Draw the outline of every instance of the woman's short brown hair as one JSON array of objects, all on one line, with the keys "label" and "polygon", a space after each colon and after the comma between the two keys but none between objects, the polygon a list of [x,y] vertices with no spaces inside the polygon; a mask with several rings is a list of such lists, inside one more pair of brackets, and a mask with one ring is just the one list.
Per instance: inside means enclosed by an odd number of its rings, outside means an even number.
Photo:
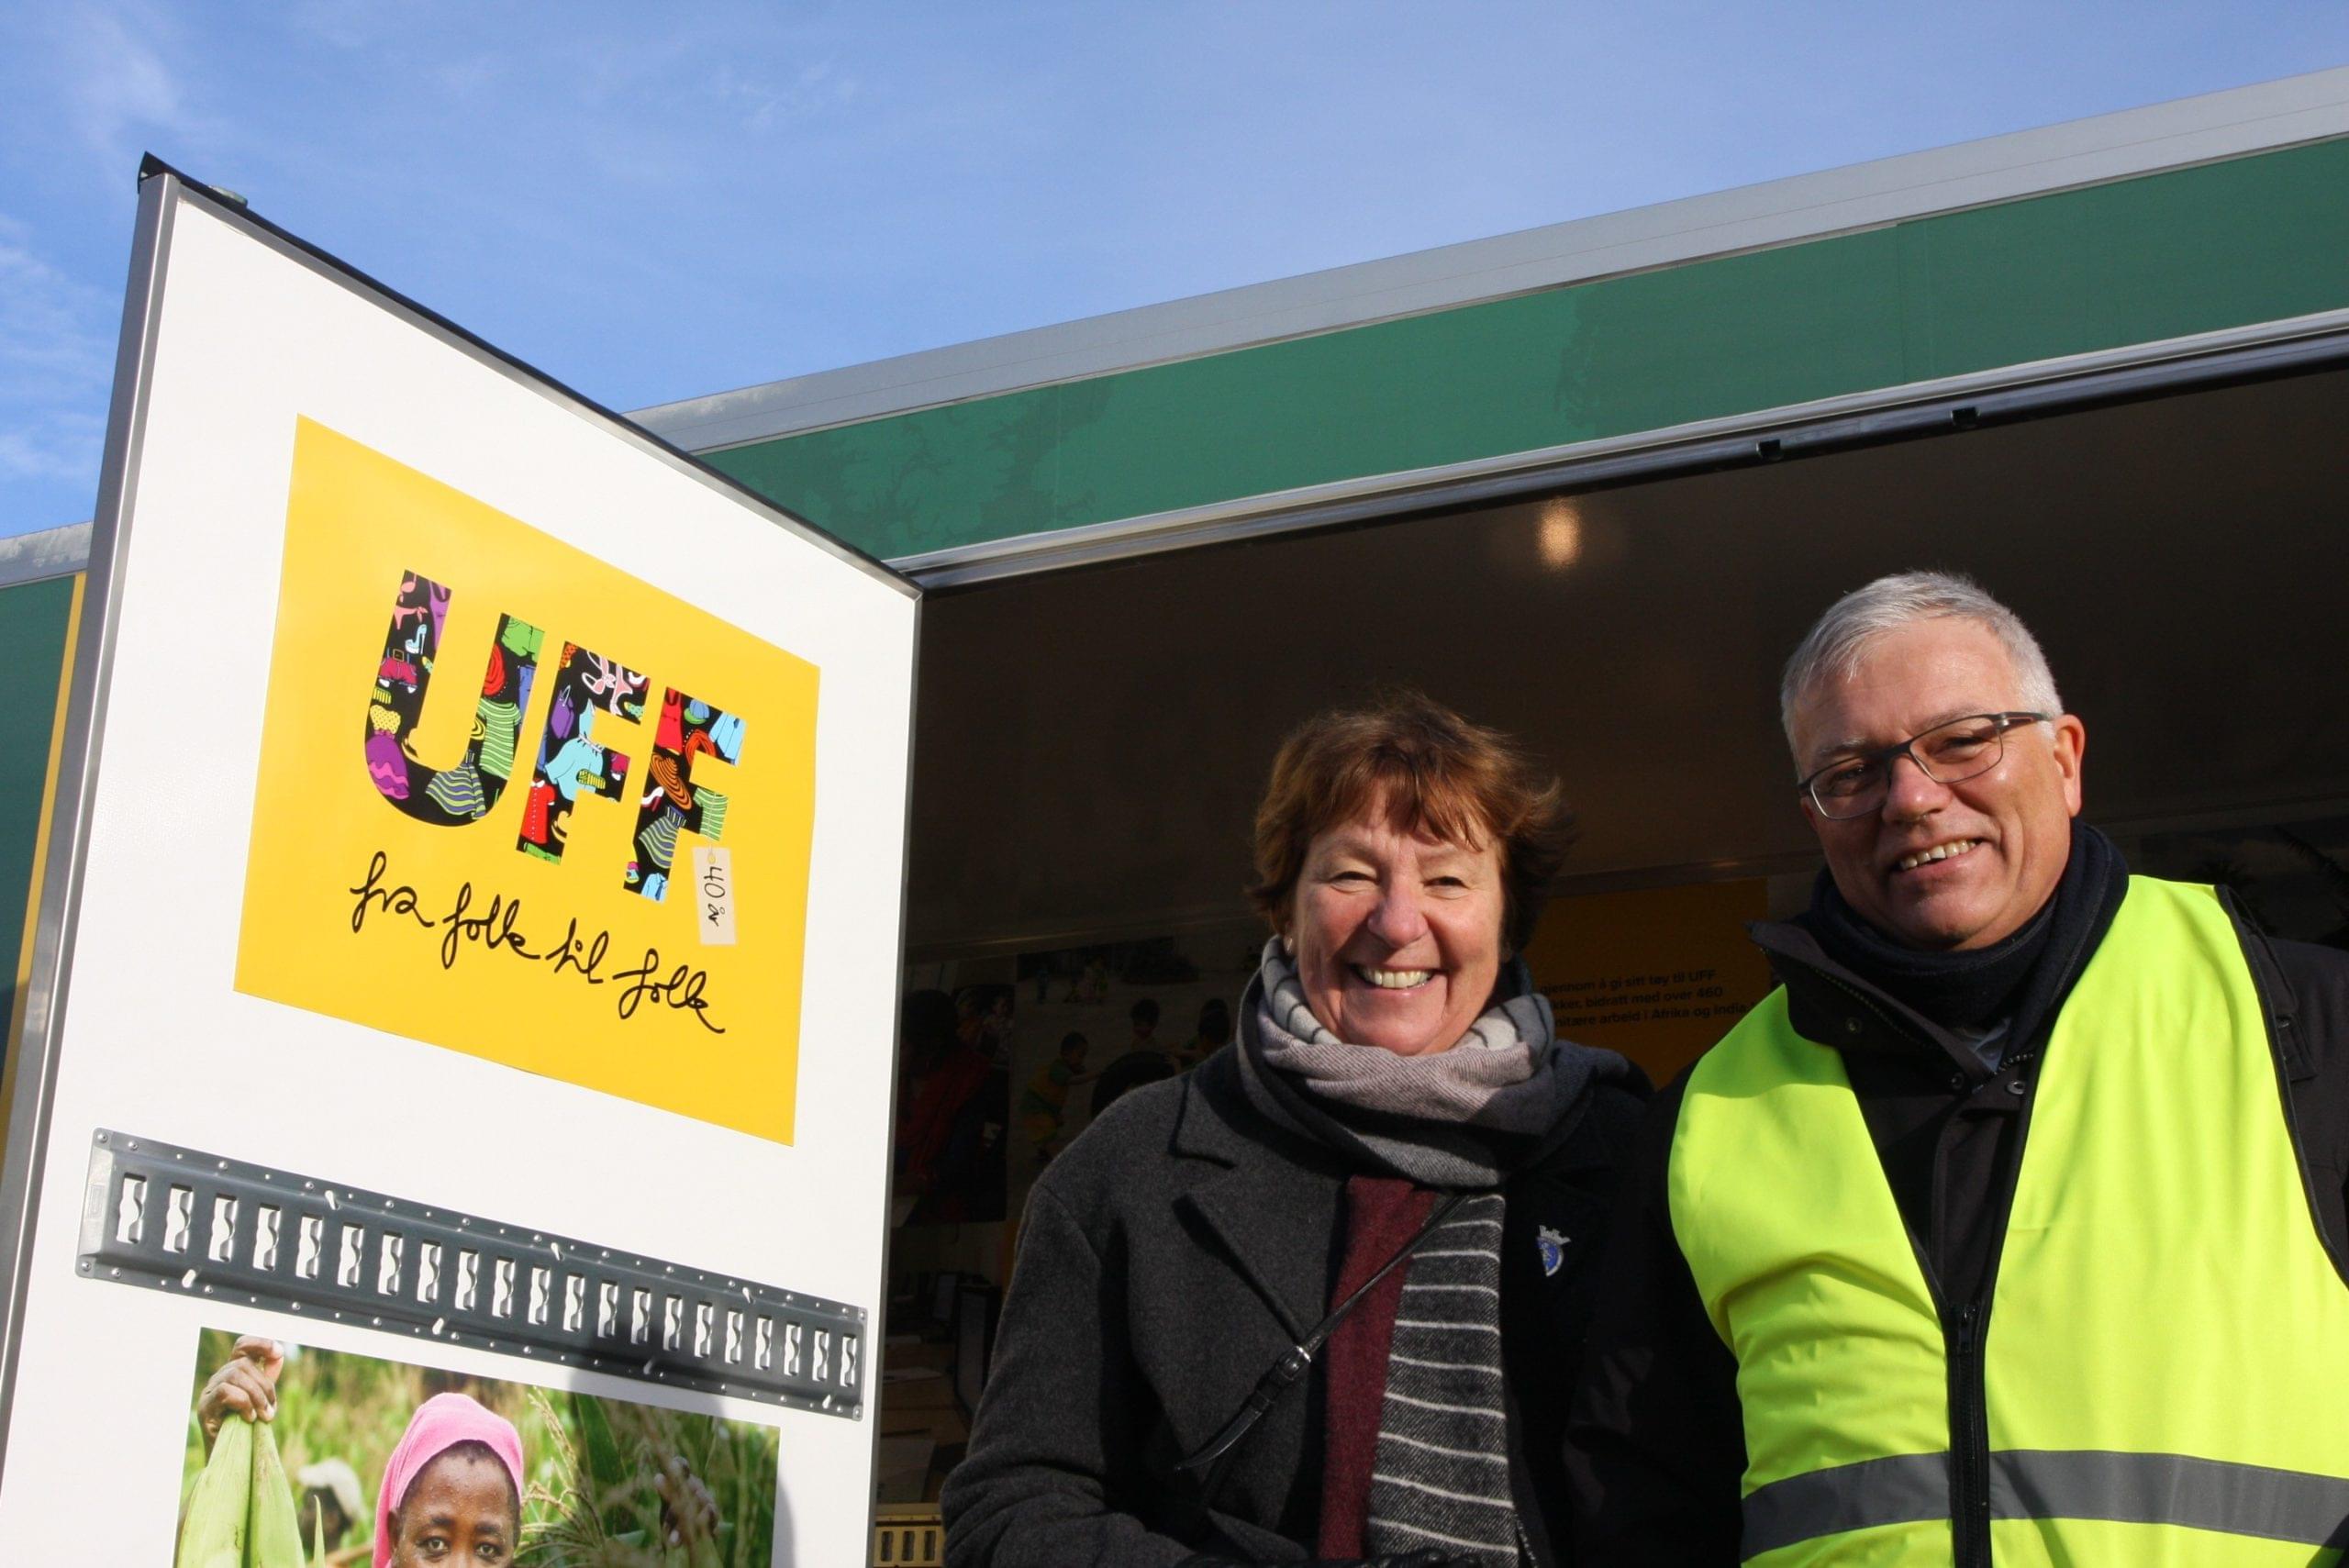
[{"label": "woman's short brown hair", "polygon": [[1254,824],[1255,882],[1248,891],[1252,903],[1276,931],[1286,934],[1308,847],[1319,833],[1359,817],[1385,792],[1392,825],[1470,847],[1497,844],[1505,884],[1503,934],[1511,953],[1522,951],[1572,841],[1574,818],[1557,779],[1544,776],[1512,740],[1415,692],[1386,696],[1361,709],[1333,710],[1310,718],[1289,735],[1279,750]]}]

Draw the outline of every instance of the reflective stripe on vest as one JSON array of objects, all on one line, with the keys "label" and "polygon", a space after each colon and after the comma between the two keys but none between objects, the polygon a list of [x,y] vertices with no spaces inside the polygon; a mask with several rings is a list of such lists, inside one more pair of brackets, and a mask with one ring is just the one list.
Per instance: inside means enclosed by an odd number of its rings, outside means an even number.
[{"label": "reflective stripe on vest", "polygon": [[[2349,1480],[2165,1453],[2009,1451],[1991,1454],[1990,1513],[1994,1519],[2088,1520],[2173,1525],[2338,1550],[2349,1546]],[[1857,1529],[1947,1520],[1952,1506],[1947,1453],[1891,1456],[1798,1475],[1767,1485],[1744,1499],[1742,1559],[1748,1560],[1795,1543]]]},{"label": "reflective stripe on vest", "polygon": [[[2112,926],[2065,1003],[2041,1069],[1981,1351],[1993,1553],[1998,1563],[2330,1563],[2349,1542],[2349,1294],[2318,1235],[2289,1133],[2265,1015],[2233,927],[2210,890],[2134,877]],[[1735,1356],[1747,1444],[1744,1559],[1767,1565],[1949,1562],[1953,1502],[1948,1358],[1936,1307],[1837,1052],[1793,1031],[1781,990],[1753,1010],[1690,1075],[1675,1132],[1669,1177],[1671,1221],[1709,1315]]]}]

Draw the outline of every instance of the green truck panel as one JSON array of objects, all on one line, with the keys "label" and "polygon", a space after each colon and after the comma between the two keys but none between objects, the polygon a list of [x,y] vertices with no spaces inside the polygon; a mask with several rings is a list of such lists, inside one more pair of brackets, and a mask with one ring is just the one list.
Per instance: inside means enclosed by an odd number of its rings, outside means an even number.
[{"label": "green truck panel", "polygon": [[712,463],[837,535],[885,559],[1197,506],[1322,483],[1480,459],[2349,306],[2349,140],[2337,139],[1841,235],[857,423],[709,453]]},{"label": "green truck panel", "polygon": [[[72,652],[66,642],[76,579],[68,575],[0,587],[0,667],[11,672],[11,694],[0,706],[0,797],[17,805],[0,817],[0,962],[1,1019],[14,1019],[19,955],[26,934],[27,902],[33,881],[57,704],[65,663]],[[9,1042],[0,1034],[0,1050]]]}]

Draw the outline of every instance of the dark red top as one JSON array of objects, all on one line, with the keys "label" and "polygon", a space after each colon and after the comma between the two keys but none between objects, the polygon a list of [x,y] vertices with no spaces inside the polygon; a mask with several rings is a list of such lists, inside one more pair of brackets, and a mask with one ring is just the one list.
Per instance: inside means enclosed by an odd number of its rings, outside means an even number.
[{"label": "dark red top", "polygon": [[[1316,1554],[1324,1558],[1361,1558],[1395,1318],[1408,1264],[1393,1271],[1349,1314],[1323,1348],[1325,1466]],[[1431,1213],[1435,1194],[1399,1177],[1357,1174],[1349,1179],[1344,1191],[1342,1262],[1327,1309],[1333,1309],[1416,1236]]]}]

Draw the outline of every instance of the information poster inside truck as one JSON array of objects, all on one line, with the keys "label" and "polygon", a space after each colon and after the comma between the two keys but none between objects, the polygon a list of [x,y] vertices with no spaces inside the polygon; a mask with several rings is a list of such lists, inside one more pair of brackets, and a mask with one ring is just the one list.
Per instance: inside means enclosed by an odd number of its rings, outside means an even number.
[{"label": "information poster inside truck", "polygon": [[[439,1441],[524,1435],[510,1522],[546,1551],[700,1529],[698,1565],[861,1562],[867,1522],[917,595],[907,584],[205,189],[159,169],[144,179],[113,424],[6,1125],[8,1302],[0,1536],[28,1557],[171,1563],[222,1465],[281,1484],[313,1550],[365,1544]],[[221,1451],[215,1379],[263,1382],[285,1432]],[[108,1462],[94,1466],[58,1433],[105,1431]]]}]

